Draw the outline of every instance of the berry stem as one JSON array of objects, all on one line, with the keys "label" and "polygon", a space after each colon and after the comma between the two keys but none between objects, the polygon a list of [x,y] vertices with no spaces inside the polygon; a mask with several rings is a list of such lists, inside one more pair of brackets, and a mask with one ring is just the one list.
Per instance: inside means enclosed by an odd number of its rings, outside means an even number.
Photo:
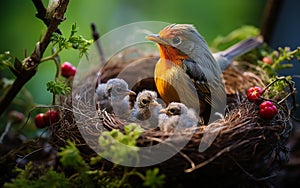
[{"label": "berry stem", "polygon": [[46,57],[41,59],[41,63],[47,61],[51,60],[55,60],[56,57],[58,57],[58,55],[61,51],[61,49],[58,50],[53,53],[52,54],[52,55]]},{"label": "berry stem", "polygon": [[286,79],[287,78],[283,76],[281,77],[276,77],[276,79],[267,85],[263,91],[262,94],[264,94],[267,89],[271,86],[275,84],[277,82],[281,80],[285,81],[288,85],[289,87],[290,93],[286,95],[283,99],[278,102],[275,103],[280,104],[283,102],[290,96],[292,96],[293,102],[293,108],[297,107],[296,106],[296,100],[295,91],[296,91],[294,86],[294,82],[290,82]]}]

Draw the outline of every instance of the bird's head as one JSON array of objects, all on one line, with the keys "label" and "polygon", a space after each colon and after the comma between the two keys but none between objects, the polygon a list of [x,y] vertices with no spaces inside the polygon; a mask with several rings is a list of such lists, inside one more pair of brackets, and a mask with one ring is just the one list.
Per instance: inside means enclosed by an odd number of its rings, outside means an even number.
[{"label": "bird's head", "polygon": [[145,90],[140,93],[139,94],[137,97],[138,106],[141,108],[149,108],[151,106],[156,106],[160,104],[157,101],[157,96],[156,92],[152,91]]},{"label": "bird's head", "polygon": [[173,60],[169,58],[168,54],[171,55],[175,53],[174,51],[176,51],[176,55],[193,57],[192,56],[193,54],[195,49],[206,48],[208,49],[207,43],[204,39],[198,32],[194,26],[190,24],[172,24],[167,26],[163,29],[157,34],[152,34],[145,37],[149,40],[156,42],[159,46],[161,54],[161,56],[166,55],[166,59]]},{"label": "bird's head", "polygon": [[188,109],[183,103],[173,102],[169,104],[167,108],[161,110],[160,112],[167,114],[165,115],[172,116],[179,115],[187,113]]},{"label": "bird's head", "polygon": [[121,99],[128,95],[135,95],[135,92],[132,91],[128,89],[128,85],[123,79],[113,78],[115,79],[110,79],[107,83],[107,93],[109,93],[111,97],[115,98],[119,98]]}]

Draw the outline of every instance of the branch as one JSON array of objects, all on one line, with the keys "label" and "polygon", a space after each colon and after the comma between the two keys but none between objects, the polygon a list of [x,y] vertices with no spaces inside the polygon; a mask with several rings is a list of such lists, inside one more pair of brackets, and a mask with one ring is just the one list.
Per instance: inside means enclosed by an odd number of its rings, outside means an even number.
[{"label": "branch", "polygon": [[[64,15],[68,5],[69,0],[60,0],[59,4],[50,20],[47,30],[43,37],[37,44],[32,54],[28,57],[23,60],[23,64],[21,70],[16,79],[9,89],[3,95],[0,100],[0,117],[4,111],[26,83],[36,74],[37,68],[41,61],[41,59],[47,47],[51,41],[51,37],[53,32],[57,30],[58,26],[64,19]],[[32,0],[38,10],[37,16],[44,13],[41,13],[42,8],[40,0]]]},{"label": "branch", "polygon": [[49,19],[46,19],[46,14],[47,10],[44,5],[42,1],[43,0],[32,0],[32,1],[34,5],[37,10],[36,17],[42,20],[45,24],[47,26],[49,25],[50,21]]},{"label": "branch", "polygon": [[276,22],[278,22],[278,16],[282,6],[283,2],[283,0],[268,0],[266,5],[264,13],[263,22],[261,28],[261,34],[263,37],[265,42],[268,43],[270,42]]},{"label": "branch", "polygon": [[[43,21],[44,24],[48,27],[51,21],[51,17],[47,16],[47,10],[44,5],[42,1],[43,0],[32,0],[32,1],[34,5],[37,10],[36,17]],[[57,28],[58,29],[54,32],[56,32],[60,34],[62,34],[60,30]]]},{"label": "branch", "polygon": [[100,35],[96,28],[96,26],[93,22],[91,25],[92,30],[92,34],[94,41],[96,44],[97,49],[100,56],[100,60],[102,64],[105,64],[106,62],[105,56],[101,45],[100,40],[98,40],[100,37]]}]

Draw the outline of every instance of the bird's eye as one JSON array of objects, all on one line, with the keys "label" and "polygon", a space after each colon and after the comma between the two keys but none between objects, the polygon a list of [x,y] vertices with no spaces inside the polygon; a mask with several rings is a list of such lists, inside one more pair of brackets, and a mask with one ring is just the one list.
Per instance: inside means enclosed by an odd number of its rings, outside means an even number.
[{"label": "bird's eye", "polygon": [[176,110],[173,108],[172,108],[169,110],[171,114],[175,114]]},{"label": "bird's eye", "polygon": [[172,43],[176,45],[181,43],[181,41],[179,37],[175,37],[172,39]]},{"label": "bird's eye", "polygon": [[122,88],[118,87],[116,89],[117,92],[121,92],[122,90]]},{"label": "bird's eye", "polygon": [[146,105],[148,102],[148,100],[144,99],[142,99],[141,103],[142,101],[142,104]]}]

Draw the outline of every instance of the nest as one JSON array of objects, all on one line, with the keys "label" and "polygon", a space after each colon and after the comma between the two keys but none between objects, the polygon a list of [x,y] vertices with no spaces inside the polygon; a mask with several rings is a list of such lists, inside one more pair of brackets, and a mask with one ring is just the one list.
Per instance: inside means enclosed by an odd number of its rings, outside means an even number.
[{"label": "nest", "polygon": [[[234,181],[242,178],[257,181],[266,180],[272,177],[273,173],[284,163],[288,160],[288,151],[286,146],[291,127],[287,105],[282,104],[278,111],[276,117],[271,120],[263,120],[258,114],[258,105],[247,100],[244,95],[246,89],[252,86],[256,85],[264,87],[263,76],[266,76],[262,70],[255,72],[249,72],[249,65],[245,62],[238,62],[225,71],[223,75],[223,80],[226,86],[226,91],[228,99],[228,106],[225,117],[218,120],[206,126],[197,127],[192,137],[182,149],[175,155],[163,163],[157,164],[165,175],[181,175],[186,178],[189,174],[198,173],[203,177],[208,177],[208,180],[214,180],[218,178],[226,179],[226,181]],[[80,150],[83,156],[88,160],[93,156],[97,155],[94,150],[98,145],[98,138],[104,130],[118,129],[122,131],[127,122],[121,121],[112,114],[102,111],[96,109],[93,93],[97,77],[95,73],[99,70],[93,70],[87,76],[83,83],[79,84],[77,88],[73,88],[73,94],[61,99],[61,117],[60,125],[52,126],[52,136],[54,145],[60,147],[65,145],[68,139],[74,142]],[[146,54],[137,50],[122,51],[121,53],[111,59],[109,64],[102,69],[103,73],[100,80],[104,81],[117,76],[119,72],[132,63],[145,62],[141,67],[146,65],[153,69],[158,58],[158,54]],[[164,133],[156,129],[144,131],[137,141],[137,146],[149,146],[161,143],[173,133]],[[138,80],[133,73],[132,77],[126,79],[132,79],[132,83],[138,83],[132,87],[136,93],[145,89],[156,90],[154,82],[150,75],[145,79]],[[207,150],[200,153],[198,149],[201,141],[203,142],[203,136],[208,127],[211,132],[218,131],[216,138]],[[134,68],[141,68],[135,64]],[[90,137],[86,140],[82,137]],[[130,71],[136,71],[129,68]],[[79,95],[84,93],[85,96]],[[136,54],[133,56],[128,54]],[[168,148],[172,149],[172,145]]]}]

